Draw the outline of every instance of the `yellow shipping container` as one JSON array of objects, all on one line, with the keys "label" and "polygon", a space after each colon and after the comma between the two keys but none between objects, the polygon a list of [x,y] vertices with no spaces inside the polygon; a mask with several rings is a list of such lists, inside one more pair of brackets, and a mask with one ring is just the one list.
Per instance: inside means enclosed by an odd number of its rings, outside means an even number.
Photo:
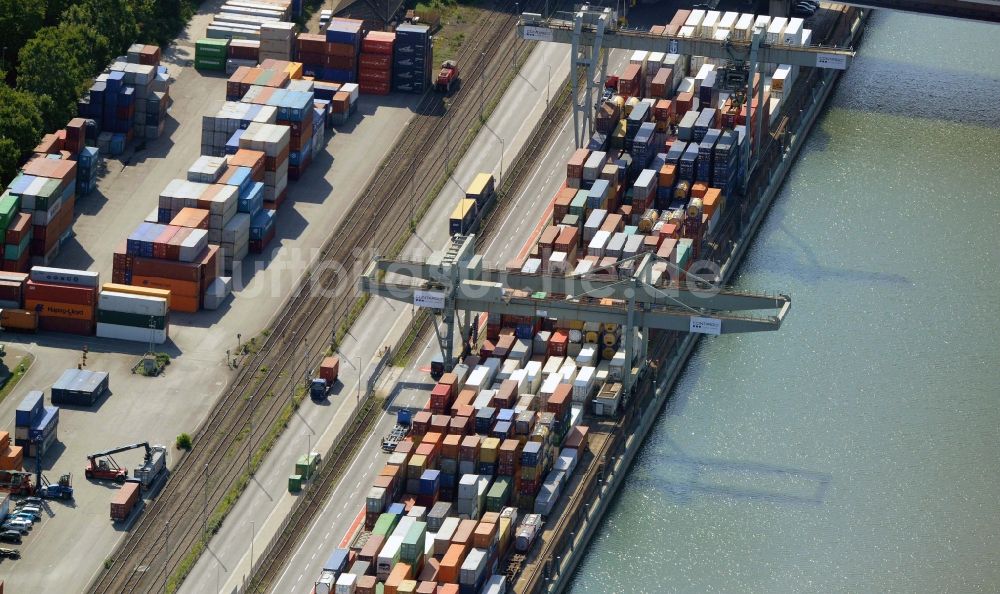
[{"label": "yellow shipping container", "polygon": [[483,440],[480,449],[480,461],[489,464],[496,463],[498,459],[498,453],[501,441],[497,438],[490,437]]},{"label": "yellow shipping container", "polygon": [[169,309],[171,292],[168,290],[113,283],[104,283],[102,286],[102,291],[108,291],[136,295],[161,298],[166,299]]},{"label": "yellow shipping container", "polygon": [[493,175],[486,173],[478,173],[466,191],[466,197],[470,199],[476,199],[493,193],[495,185]]}]

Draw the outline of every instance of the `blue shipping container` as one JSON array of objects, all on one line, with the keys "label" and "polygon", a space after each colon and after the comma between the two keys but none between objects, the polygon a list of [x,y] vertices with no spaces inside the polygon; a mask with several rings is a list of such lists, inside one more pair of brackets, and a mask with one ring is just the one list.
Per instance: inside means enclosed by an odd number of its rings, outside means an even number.
[{"label": "blue shipping container", "polygon": [[15,415],[15,425],[19,427],[31,427],[39,416],[43,409],[44,395],[41,391],[30,391],[16,408]]}]

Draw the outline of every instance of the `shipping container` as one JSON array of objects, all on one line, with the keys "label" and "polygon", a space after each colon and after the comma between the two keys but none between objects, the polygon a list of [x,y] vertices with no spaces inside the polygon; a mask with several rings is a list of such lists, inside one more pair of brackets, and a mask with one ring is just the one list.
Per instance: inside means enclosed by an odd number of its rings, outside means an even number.
[{"label": "shipping container", "polygon": [[111,519],[118,523],[127,520],[135,506],[140,499],[140,487],[139,483],[133,482],[126,482],[117,490],[112,499],[110,506],[110,511]]}]

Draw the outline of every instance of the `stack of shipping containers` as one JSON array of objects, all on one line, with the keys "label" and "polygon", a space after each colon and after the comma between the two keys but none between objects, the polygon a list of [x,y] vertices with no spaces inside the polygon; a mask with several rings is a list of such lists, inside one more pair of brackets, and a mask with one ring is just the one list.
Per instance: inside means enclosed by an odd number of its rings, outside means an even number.
[{"label": "stack of shipping containers", "polygon": [[[0,431],[0,470],[21,470],[23,466],[24,452],[24,448],[11,443],[10,434],[6,431]],[[0,511],[4,511],[1,506]]]},{"label": "stack of shipping containers", "polygon": [[270,21],[260,25],[260,41],[258,59],[262,62],[267,59],[282,60],[286,61],[291,59],[295,42],[295,23],[280,21]]},{"label": "stack of shipping containers", "polygon": [[430,88],[432,71],[434,66],[432,60],[432,45],[429,26],[420,24],[400,24],[396,29],[396,35],[392,68],[392,87],[394,91],[421,94]]},{"label": "stack of shipping containers", "polygon": [[59,419],[59,408],[54,406],[44,407],[44,394],[40,391],[30,391],[15,410],[14,446],[20,451],[11,451],[10,455],[16,458],[44,456],[46,451],[57,441],[57,431]]},{"label": "stack of shipping containers", "polygon": [[357,61],[361,46],[363,22],[359,20],[335,18],[327,25],[326,34],[326,41],[332,44],[331,51],[337,59],[334,66],[323,68],[321,74],[314,75],[320,80],[343,83],[352,83],[357,82]]},{"label": "stack of shipping containers", "polygon": [[[386,591],[436,591],[426,581],[454,585],[458,592],[490,591],[503,585],[501,560],[509,550],[528,551],[547,518],[557,513],[588,450],[589,430],[582,422],[585,415],[615,417],[622,413],[621,380],[637,361],[626,361],[620,325],[487,313],[486,340],[477,355],[467,357],[433,387],[424,409],[414,414],[410,436],[397,447],[380,477],[402,476],[406,478],[393,489],[373,489],[366,505],[366,527],[383,536],[366,544],[363,555],[379,559],[373,572],[361,565],[352,581],[357,592],[384,581]],[[567,163],[565,184],[553,199],[552,218],[526,250],[507,264],[509,271],[616,275],[635,266],[629,259],[645,253],[656,254],[653,283],[681,279],[705,239],[711,238],[725,209],[740,208],[738,189],[745,166],[740,157],[742,143],[747,141],[745,123],[758,107],[735,106],[714,71],[722,64],[705,58],[637,52],[621,75],[609,79],[616,93],[598,108],[597,130],[589,146],[574,152]],[[683,10],[671,24],[658,29],[714,37],[753,20],[753,15]],[[415,543],[423,533],[426,545],[423,559],[412,550],[402,553],[402,543]],[[784,92],[792,69],[779,66],[774,71]],[[755,81],[765,86],[766,109],[771,109],[773,79]],[[796,30],[786,43],[798,43],[810,33]],[[469,210],[477,202],[469,195]]]},{"label": "stack of shipping containers", "polygon": [[376,95],[387,95],[391,91],[393,78],[392,72],[394,51],[396,40],[396,34],[391,32],[371,31],[365,35],[359,60],[358,79],[361,93]]}]

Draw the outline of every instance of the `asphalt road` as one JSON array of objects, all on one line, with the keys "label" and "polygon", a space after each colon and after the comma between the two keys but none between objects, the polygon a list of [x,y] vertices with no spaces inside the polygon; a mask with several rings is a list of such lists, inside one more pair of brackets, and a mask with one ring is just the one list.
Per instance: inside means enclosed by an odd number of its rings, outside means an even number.
[{"label": "asphalt road", "polygon": [[[369,442],[365,444],[316,520],[272,591],[276,593],[309,593],[331,550],[347,543],[362,516],[367,488],[388,457],[379,448],[379,440],[395,423],[393,416],[387,413],[380,421]],[[514,256],[537,229],[541,216],[564,181],[565,163],[575,148],[571,118],[567,118],[551,146],[533,170],[524,188],[507,211],[498,231],[487,243],[483,255],[487,263],[501,265]],[[402,372],[394,389],[397,399],[392,403],[397,406],[423,406],[432,385],[428,372],[431,357],[438,351],[433,335],[414,358],[410,367]],[[525,69],[526,82],[536,82],[542,92],[549,72],[544,65],[557,57],[550,52],[558,53],[560,78],[565,75],[568,64],[568,52],[563,48],[540,44]],[[491,128],[506,130],[505,118],[518,117],[518,104],[512,94],[518,91],[514,84],[490,120]],[[617,72],[628,62],[625,52],[613,52],[609,60],[609,72]],[[477,170],[468,173],[464,161],[457,175],[470,180]],[[527,135],[536,119],[519,126],[519,135]],[[456,185],[450,199],[453,205],[460,195]],[[429,245],[444,245],[445,237],[443,233],[438,243]],[[556,65],[552,66],[552,77],[557,78]],[[482,132],[476,140],[476,147],[482,143]],[[360,329],[374,327],[361,325],[362,320],[355,327]],[[468,156],[475,158],[474,148]],[[494,127],[495,118],[501,119]]]}]

